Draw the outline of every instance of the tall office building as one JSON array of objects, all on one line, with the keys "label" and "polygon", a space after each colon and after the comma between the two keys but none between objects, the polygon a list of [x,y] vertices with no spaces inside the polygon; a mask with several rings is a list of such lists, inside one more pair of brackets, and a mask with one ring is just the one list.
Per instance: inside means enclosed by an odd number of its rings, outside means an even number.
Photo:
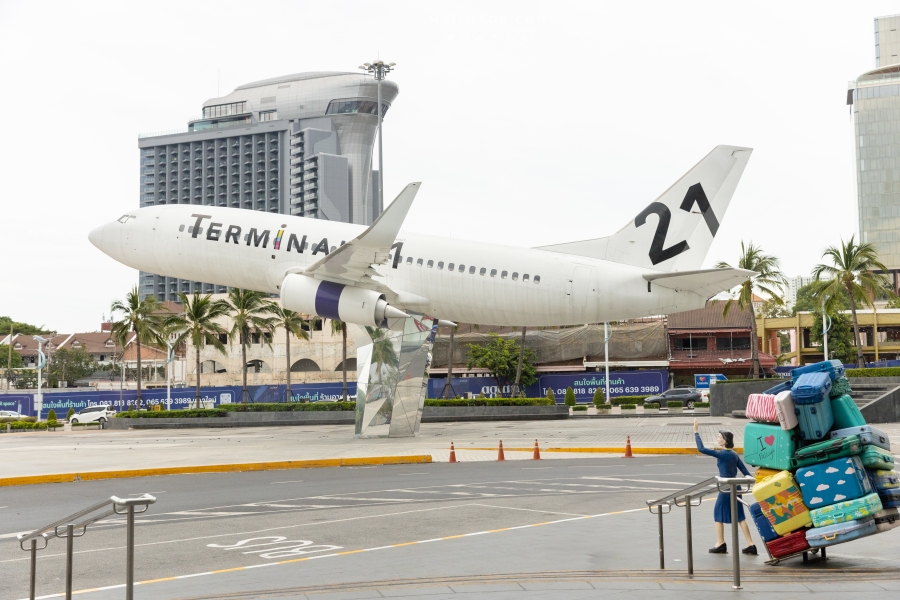
[{"label": "tall office building", "polygon": [[786,279],[788,284],[784,290],[784,297],[783,299],[788,309],[792,308],[796,303],[798,290],[814,281],[813,277],[796,276],[796,277]]},{"label": "tall office building", "polygon": [[849,84],[847,103],[852,106],[855,131],[854,139],[856,154],[857,189],[860,241],[874,244],[880,258],[891,272],[895,291],[898,290],[898,275],[900,271],[900,57],[900,36],[898,30],[900,15],[875,18],[875,69],[865,72]]},{"label": "tall office building", "polygon": [[[140,136],[140,207],[162,204],[211,205],[256,210],[370,225],[382,210],[376,191],[379,173],[372,171],[373,144],[377,128],[377,84],[372,76],[357,73],[311,72],[284,76],[242,85],[224,97],[205,101],[201,117],[190,120],[185,130]],[[159,300],[177,301],[177,292],[222,293],[225,287],[140,272],[140,296],[156,295]],[[383,115],[399,93],[396,83],[382,81]]]}]

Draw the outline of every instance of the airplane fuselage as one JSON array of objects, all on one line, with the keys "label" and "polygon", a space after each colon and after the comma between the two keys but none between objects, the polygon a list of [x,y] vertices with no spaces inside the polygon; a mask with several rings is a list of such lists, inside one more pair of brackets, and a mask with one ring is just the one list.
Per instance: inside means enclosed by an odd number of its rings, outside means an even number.
[{"label": "airplane fuselage", "polygon": [[[574,255],[441,237],[401,231],[386,263],[374,267],[380,275],[372,278],[400,295],[390,300],[393,305],[453,321],[489,325],[530,326],[577,325],[702,308],[707,298],[694,293],[650,285],[642,276],[654,270]],[[287,273],[300,273],[367,229],[363,226],[255,211],[197,205],[169,205],[138,209],[92,233],[93,243],[124,264],[149,273],[277,294]]]}]

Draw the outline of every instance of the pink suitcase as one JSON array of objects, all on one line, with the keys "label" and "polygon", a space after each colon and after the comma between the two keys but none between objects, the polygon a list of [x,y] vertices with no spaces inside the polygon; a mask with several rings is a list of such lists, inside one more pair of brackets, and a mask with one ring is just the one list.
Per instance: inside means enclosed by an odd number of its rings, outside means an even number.
[{"label": "pink suitcase", "polygon": [[764,394],[750,394],[748,401],[746,413],[748,418],[758,422],[775,423],[779,422],[774,403],[775,397],[774,395],[762,393]]},{"label": "pink suitcase", "polygon": [[778,393],[775,397],[774,405],[778,420],[782,428],[786,430],[791,430],[798,426],[798,418],[795,412],[795,408],[793,399],[789,390]]}]

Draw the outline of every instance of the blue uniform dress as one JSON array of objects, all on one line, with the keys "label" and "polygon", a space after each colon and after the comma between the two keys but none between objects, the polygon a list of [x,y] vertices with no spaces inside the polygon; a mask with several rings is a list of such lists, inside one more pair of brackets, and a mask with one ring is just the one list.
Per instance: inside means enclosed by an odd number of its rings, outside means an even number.
[{"label": "blue uniform dress", "polygon": [[[739,469],[746,477],[751,475],[737,453],[732,450],[715,450],[704,448],[700,435],[696,432],[695,437],[698,450],[703,454],[715,457],[717,461],[719,476],[731,478],[736,476]],[[714,514],[714,521],[720,523],[731,524],[731,514],[729,494],[720,492],[715,503]],[[745,517],[742,504],[738,502],[738,522],[744,521]]]}]

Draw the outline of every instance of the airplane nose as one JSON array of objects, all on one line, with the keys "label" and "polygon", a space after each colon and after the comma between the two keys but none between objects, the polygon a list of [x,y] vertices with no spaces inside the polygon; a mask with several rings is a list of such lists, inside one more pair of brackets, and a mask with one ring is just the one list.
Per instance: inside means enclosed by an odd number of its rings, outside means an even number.
[{"label": "airplane nose", "polygon": [[101,226],[94,229],[90,232],[88,236],[91,243],[96,247],[102,251],[103,250],[102,245],[103,232],[104,226]]}]

